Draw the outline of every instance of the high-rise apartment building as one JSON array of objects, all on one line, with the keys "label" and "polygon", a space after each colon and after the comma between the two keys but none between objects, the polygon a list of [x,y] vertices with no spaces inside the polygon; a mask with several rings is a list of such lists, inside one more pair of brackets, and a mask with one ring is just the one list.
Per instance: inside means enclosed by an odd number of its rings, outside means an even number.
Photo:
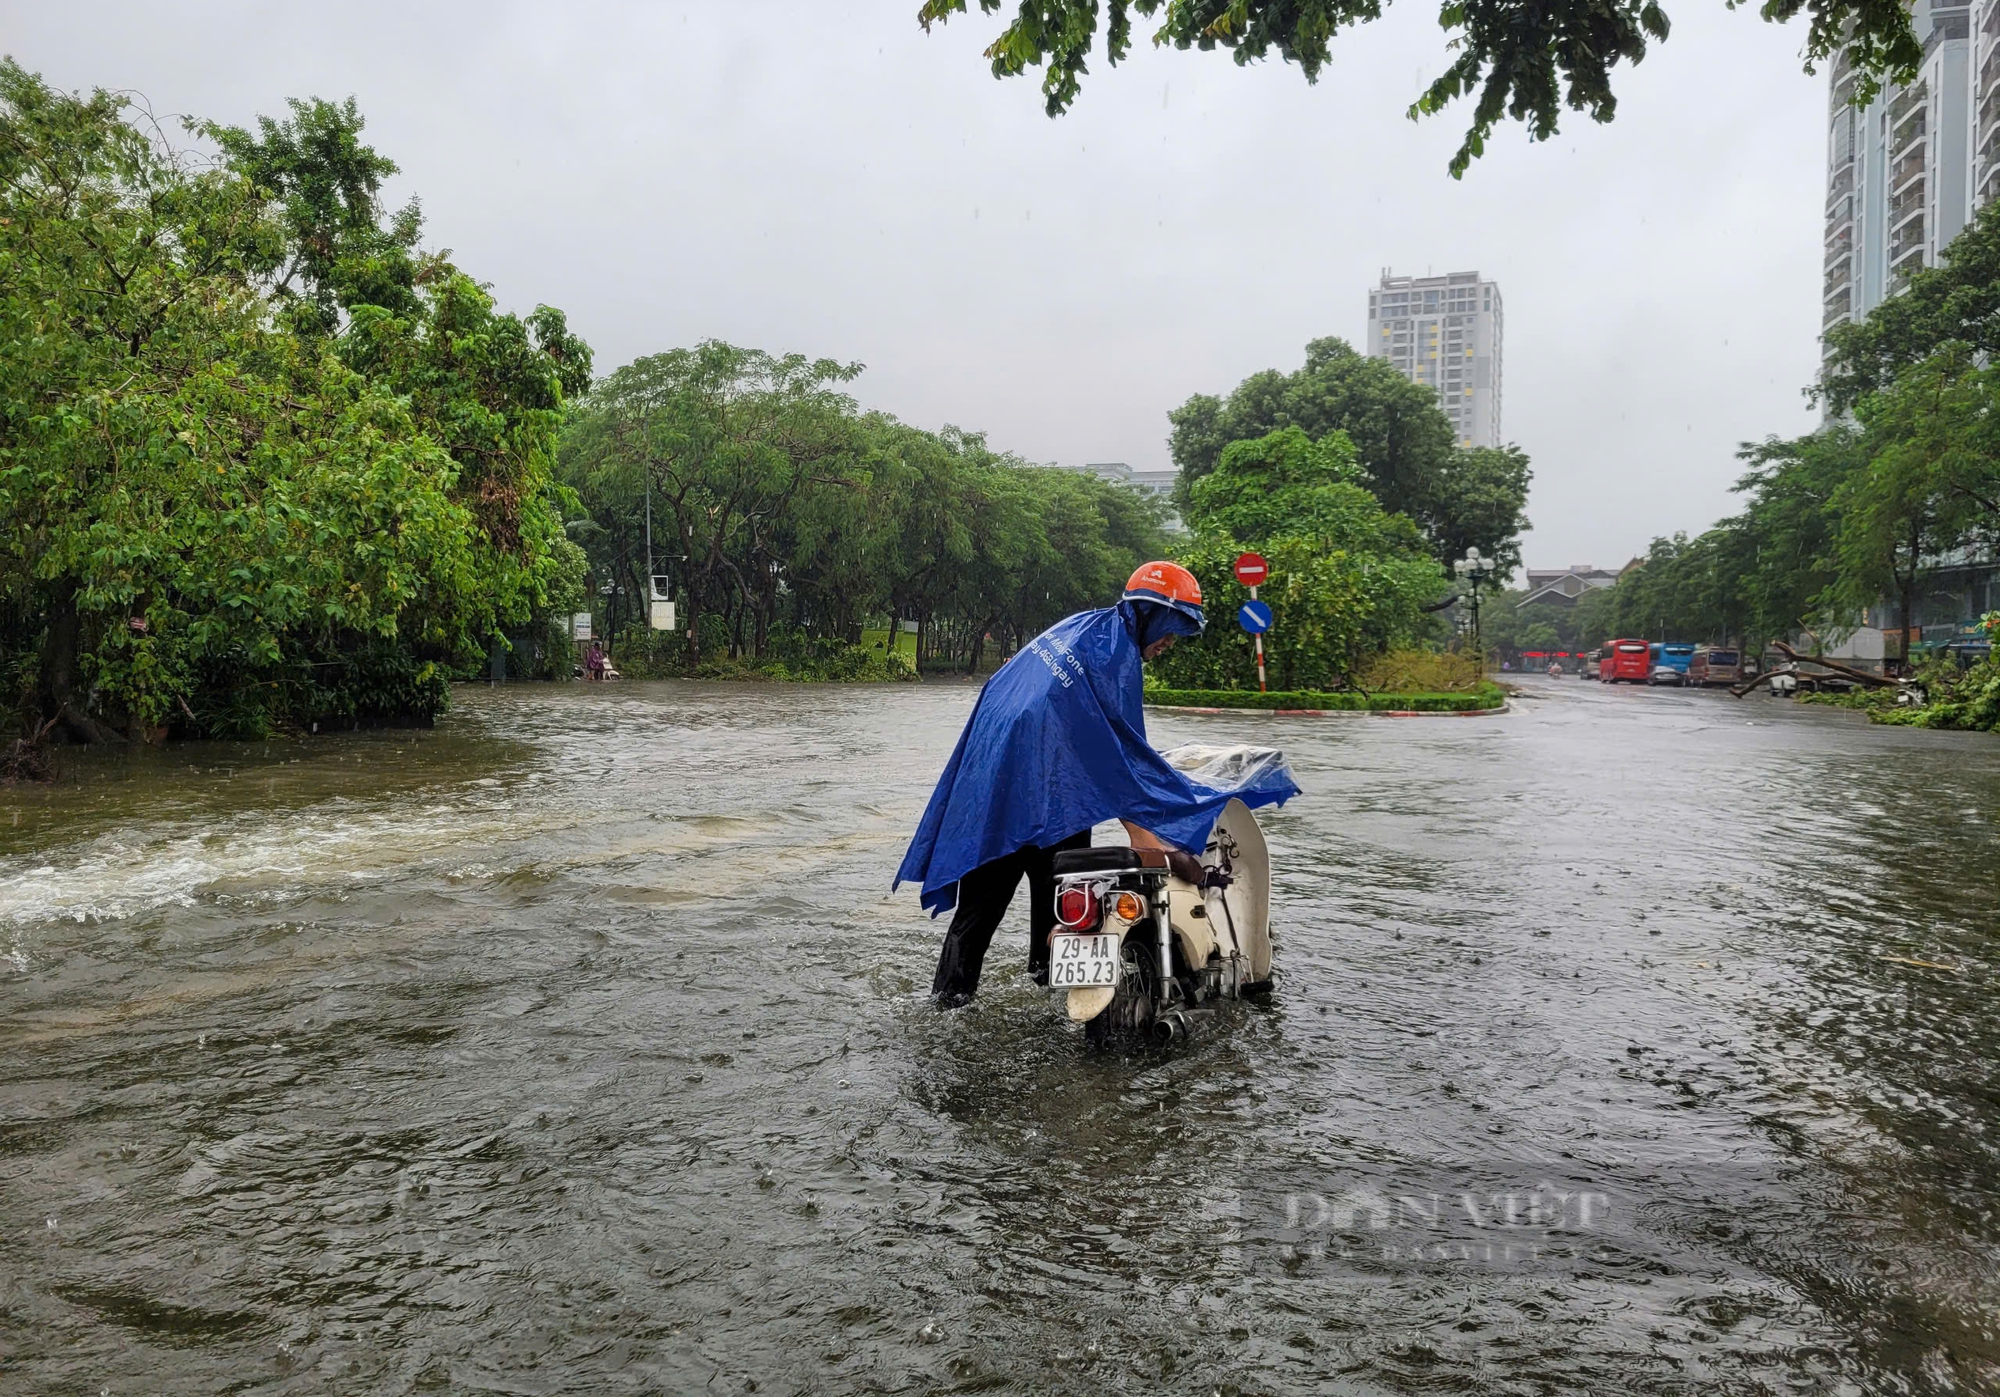
[{"label": "high-rise apartment building", "polygon": [[1919,72],[1910,85],[1887,84],[1865,108],[1853,105],[1857,76],[1843,53],[1831,73],[1822,333],[1850,318],[1858,319],[1904,288],[1915,271],[1937,264],[1940,254],[2000,184],[2000,3],[1983,0],[1980,14],[1963,0],[1916,0],[1911,16],[1925,53]]},{"label": "high-rise apartment building", "polygon": [[1461,446],[1487,447],[1501,445],[1503,303],[1497,285],[1473,271],[1423,277],[1395,277],[1385,270],[1378,287],[1370,291],[1365,353],[1390,360],[1408,379],[1434,389]]}]

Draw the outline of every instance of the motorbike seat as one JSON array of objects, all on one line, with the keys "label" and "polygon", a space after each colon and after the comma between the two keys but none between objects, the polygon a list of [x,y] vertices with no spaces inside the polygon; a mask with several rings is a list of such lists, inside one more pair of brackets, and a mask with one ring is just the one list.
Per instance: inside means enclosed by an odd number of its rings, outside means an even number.
[{"label": "motorbike seat", "polygon": [[1082,873],[1134,871],[1144,869],[1165,869],[1166,860],[1164,851],[1155,849],[1137,849],[1120,844],[1059,851],[1052,855],[1052,871],[1057,876]]}]

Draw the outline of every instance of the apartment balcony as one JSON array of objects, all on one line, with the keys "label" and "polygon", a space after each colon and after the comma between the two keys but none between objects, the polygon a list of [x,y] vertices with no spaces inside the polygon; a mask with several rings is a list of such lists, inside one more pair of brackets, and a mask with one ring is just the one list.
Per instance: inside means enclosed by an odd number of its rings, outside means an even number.
[{"label": "apartment balcony", "polygon": [[1823,311],[1822,328],[1823,334],[1834,325],[1847,320],[1851,313],[1851,303],[1844,293],[1836,304],[1830,300]]},{"label": "apartment balcony", "polygon": [[1851,157],[1831,172],[1828,181],[1827,204],[1830,212],[1835,203],[1844,198],[1851,196],[1855,182],[1855,164]]},{"label": "apartment balcony", "polygon": [[1891,101],[1890,118],[1892,129],[1913,113],[1921,111],[1927,103],[1928,95],[1927,84],[1921,82],[1894,94]]},{"label": "apartment balcony", "polygon": [[1920,183],[1911,188],[1904,197],[1890,201],[1887,207],[1887,225],[1892,237],[1899,227],[1914,217],[1919,217],[1926,211],[1927,205],[1924,186]]},{"label": "apartment balcony", "polygon": [[1988,0],[1980,9],[1977,22],[1978,32],[1984,35],[1990,35],[2000,30],[2000,0]]}]

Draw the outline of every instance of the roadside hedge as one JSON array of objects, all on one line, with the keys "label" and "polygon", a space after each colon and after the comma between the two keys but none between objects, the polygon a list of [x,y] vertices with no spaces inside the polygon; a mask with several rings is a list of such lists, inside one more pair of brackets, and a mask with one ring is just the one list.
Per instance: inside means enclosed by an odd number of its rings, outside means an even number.
[{"label": "roadside hedge", "polygon": [[1260,692],[1244,690],[1147,689],[1144,700],[1148,705],[1168,707],[1274,710],[1462,712],[1490,710],[1504,706],[1506,693],[1498,686],[1490,683],[1471,693],[1380,693],[1293,691]]}]

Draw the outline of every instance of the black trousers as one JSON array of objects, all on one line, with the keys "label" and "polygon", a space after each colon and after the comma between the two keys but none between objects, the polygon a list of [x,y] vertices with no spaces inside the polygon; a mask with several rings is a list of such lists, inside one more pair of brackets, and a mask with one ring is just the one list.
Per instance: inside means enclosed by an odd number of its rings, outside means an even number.
[{"label": "black trousers", "polygon": [[1030,888],[1029,929],[1029,969],[1039,978],[1046,978],[1050,955],[1049,936],[1055,926],[1053,853],[1090,846],[1091,832],[1087,829],[1047,847],[1028,846],[983,865],[959,879],[955,913],[945,937],[933,985],[932,995],[944,1003],[961,1004],[969,1001],[977,990],[985,955],[1024,873]]}]

